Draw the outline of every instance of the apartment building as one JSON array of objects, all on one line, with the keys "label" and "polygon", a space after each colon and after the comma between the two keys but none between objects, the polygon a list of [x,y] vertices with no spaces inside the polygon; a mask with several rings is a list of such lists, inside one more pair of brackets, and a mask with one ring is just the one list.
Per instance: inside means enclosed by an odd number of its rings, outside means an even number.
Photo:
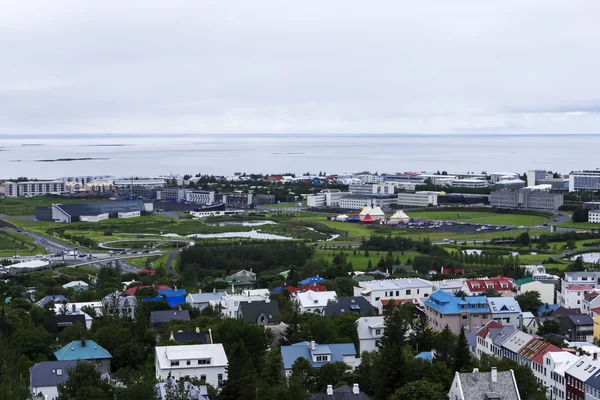
[{"label": "apartment building", "polygon": [[425,312],[429,319],[429,324],[434,330],[441,331],[447,325],[453,333],[459,334],[462,327],[468,333],[479,329],[491,320],[491,313],[485,296],[473,296],[461,298],[449,293],[442,291],[438,291],[431,294],[425,302]]},{"label": "apartment building", "polygon": [[339,199],[339,208],[355,210],[368,206],[385,208],[389,208],[397,203],[397,199],[396,195],[388,195],[384,194],[380,195],[374,194],[363,194],[361,195],[347,194]]},{"label": "apartment building", "polygon": [[557,210],[563,205],[563,194],[536,189],[530,188],[524,188],[519,190],[510,190],[494,191],[490,193],[490,205],[502,208],[526,208],[530,209]]},{"label": "apartment building", "polygon": [[496,277],[476,279],[469,279],[464,282],[462,290],[469,295],[482,295],[489,290],[493,290],[499,293],[504,297],[513,295],[513,279],[508,277],[496,276]]},{"label": "apartment building", "polygon": [[357,332],[359,340],[359,354],[361,354],[365,351],[378,351],[377,345],[383,335],[385,329],[384,316],[374,316],[372,317],[362,317],[357,320]]},{"label": "apartment building", "polygon": [[519,303],[512,297],[488,297],[487,300],[492,316],[492,320],[505,326],[520,326],[520,317],[522,312]]},{"label": "apartment building", "polygon": [[397,204],[401,206],[426,207],[430,205],[434,206],[438,206],[438,197],[440,194],[440,192],[426,191],[419,191],[414,193],[398,193],[397,198]]},{"label": "apartment building", "polygon": [[47,195],[47,194],[60,195],[67,192],[66,184],[62,181],[57,180],[53,181],[36,181],[14,182],[4,182],[5,197],[31,197]]},{"label": "apartment building", "polygon": [[539,293],[541,302],[544,304],[554,304],[555,288],[554,284],[550,282],[538,280],[534,280],[531,276],[514,281],[513,283],[518,295],[534,291]]},{"label": "apartment building", "polygon": [[467,188],[477,189],[478,188],[484,188],[488,187],[488,183],[486,180],[478,179],[458,179],[451,181],[451,183],[452,187]]},{"label": "apartment building", "polygon": [[579,360],[579,356],[569,352],[563,351],[558,351],[556,352],[549,352],[544,355],[543,360],[545,369],[544,374],[544,386],[549,389],[554,399],[559,400],[566,400],[565,375],[565,371],[573,365]]},{"label": "apartment building", "polygon": [[577,400],[582,400],[587,399],[586,394],[586,381],[591,377],[599,373],[600,361],[589,356],[582,356],[575,364],[570,366],[565,372],[565,381],[566,385],[565,387],[566,399]]},{"label": "apartment building", "polygon": [[579,271],[581,272],[566,272],[564,277],[561,282],[561,288],[556,293],[557,304],[565,308],[578,309],[582,312],[584,312],[584,302],[585,295],[595,289],[599,288],[598,281],[598,272]]},{"label": "apartment building", "polygon": [[211,205],[211,204],[215,203],[216,196],[216,192],[212,191],[188,190],[186,190],[184,194],[184,198],[186,202]]},{"label": "apartment building", "polygon": [[358,287],[354,287],[353,296],[362,296],[366,298],[371,305],[380,309],[382,300],[405,300],[409,299],[418,300],[427,298],[433,293],[433,286],[432,282],[418,278],[404,278],[400,279],[389,279],[368,281],[358,282]]},{"label": "apartment building", "polygon": [[340,199],[344,196],[351,194],[348,192],[343,192],[338,189],[323,189],[320,193],[316,194],[311,194],[307,196],[307,207],[336,207],[340,206]]},{"label": "apartment building", "polygon": [[594,170],[585,170],[581,171],[573,172],[569,175],[569,192],[580,190],[600,190],[600,169],[596,169]]},{"label": "apartment building", "polygon": [[591,223],[600,223],[600,209],[596,209],[594,210],[590,210],[588,213],[588,222]]}]

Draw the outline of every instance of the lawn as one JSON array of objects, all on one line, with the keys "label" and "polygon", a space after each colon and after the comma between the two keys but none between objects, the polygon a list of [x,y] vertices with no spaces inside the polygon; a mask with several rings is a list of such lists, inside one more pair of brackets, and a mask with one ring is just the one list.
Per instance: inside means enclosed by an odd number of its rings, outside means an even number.
[{"label": "lawn", "polygon": [[0,214],[5,214],[13,216],[18,215],[35,215],[35,207],[49,207],[56,203],[65,204],[80,203],[94,201],[101,201],[105,199],[91,199],[69,198],[64,196],[54,195],[44,195],[46,196],[41,196],[25,198],[8,198],[0,199]]},{"label": "lawn", "polygon": [[43,247],[35,245],[33,239],[27,236],[14,233],[4,232],[0,232],[0,258],[5,258],[14,256],[16,254],[23,256],[29,256],[39,254],[45,254],[46,252]]},{"label": "lawn", "polygon": [[456,210],[458,211],[423,211],[407,212],[411,218],[422,218],[428,220],[434,220],[451,221],[472,223],[501,225],[524,226],[529,226],[540,225],[548,221],[548,219],[537,215],[507,214],[488,212],[480,212],[476,211],[472,212]]},{"label": "lawn", "polygon": [[557,224],[557,226],[569,228],[580,229],[600,229],[600,224],[591,223],[585,222],[574,222],[571,220]]},{"label": "lawn", "polygon": [[[381,258],[386,256],[388,252],[382,251],[379,252],[375,251],[370,251],[368,257],[365,256],[363,250],[356,249],[356,256],[353,250],[343,250],[346,255],[347,260],[352,263],[354,270],[363,271],[367,269],[369,261],[369,259],[374,270],[376,267]],[[339,250],[327,249],[317,249],[314,258],[322,258],[328,261],[332,260],[335,254],[339,253]],[[394,252],[394,259],[398,258],[401,264],[406,264],[408,259],[414,259],[419,253],[415,251],[405,251],[403,255],[402,252]]]}]

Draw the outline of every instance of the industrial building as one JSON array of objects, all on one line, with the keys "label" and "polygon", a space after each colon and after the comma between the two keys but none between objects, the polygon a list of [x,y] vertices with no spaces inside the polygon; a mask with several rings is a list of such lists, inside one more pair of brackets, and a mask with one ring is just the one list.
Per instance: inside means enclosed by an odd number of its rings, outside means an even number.
[{"label": "industrial building", "polygon": [[340,198],[339,208],[348,209],[354,209],[354,210],[369,206],[385,208],[389,208],[397,203],[397,199],[396,195],[377,195],[373,194],[369,195],[358,195],[350,194],[352,195],[347,195]]},{"label": "industrial building", "polygon": [[213,191],[189,190],[186,190],[184,194],[184,198],[186,202],[194,203],[199,204],[213,204],[215,201],[215,192]]},{"label": "industrial building", "polygon": [[53,181],[34,181],[12,182],[13,181],[4,182],[4,193],[6,197],[30,197],[41,196],[49,194],[57,195],[61,195],[67,192],[65,182],[57,180]]},{"label": "industrial building", "polygon": [[495,172],[490,174],[490,183],[494,184],[500,181],[504,180],[519,179],[519,174],[510,172]]},{"label": "industrial building", "polygon": [[490,205],[503,208],[526,208],[531,209],[556,210],[563,205],[563,193],[549,192],[547,188],[535,187],[531,188],[526,188],[514,191],[508,190],[491,192],[490,197]]},{"label": "industrial building", "polygon": [[454,193],[447,193],[444,195],[437,197],[438,204],[489,204],[489,195]]},{"label": "industrial building", "polygon": [[397,196],[397,204],[401,206],[426,207],[430,205],[434,206],[438,206],[438,196],[444,192],[424,191],[420,191],[413,193],[399,193]]},{"label": "industrial building", "polygon": [[498,190],[512,190],[525,188],[526,184],[523,180],[517,179],[509,179],[505,180],[501,180],[496,182],[494,187]]},{"label": "industrial building", "polygon": [[57,222],[69,223],[74,222],[97,222],[111,217],[118,218],[121,213],[121,218],[137,216],[149,212],[153,212],[153,203],[145,203],[141,200],[125,200],[121,201],[94,202],[71,204],[55,204],[50,208],[42,207],[36,209],[36,218],[42,220],[51,220]]}]

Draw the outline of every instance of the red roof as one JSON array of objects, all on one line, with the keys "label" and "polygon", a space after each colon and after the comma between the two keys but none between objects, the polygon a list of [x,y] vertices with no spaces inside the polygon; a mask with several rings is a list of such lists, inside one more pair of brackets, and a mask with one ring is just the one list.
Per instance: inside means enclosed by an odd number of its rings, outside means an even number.
[{"label": "red roof", "polygon": [[365,222],[371,222],[375,220],[369,215],[371,214],[366,214],[366,216],[360,221]]},{"label": "red roof", "polygon": [[271,175],[273,176],[269,176],[268,179],[270,181],[279,181],[284,180],[283,176],[279,175]]},{"label": "red roof", "polygon": [[154,275],[156,274],[156,270],[144,269],[143,270],[139,270],[138,273],[140,275],[144,275],[142,274],[149,275]]},{"label": "red roof", "polygon": [[317,284],[314,284],[310,285],[302,286],[300,287],[288,286],[287,289],[290,294],[290,295],[295,293],[298,292],[308,292],[306,291],[322,292],[327,291],[327,288],[323,285]]},{"label": "red roof", "polygon": [[592,290],[594,286],[590,285],[569,285],[565,287],[567,288],[565,289],[572,290]]},{"label": "red roof", "polygon": [[495,321],[490,321],[477,332],[476,335],[482,338],[486,337],[490,329],[498,328],[501,329],[505,327],[501,324]]},{"label": "red roof", "polygon": [[470,292],[475,293],[482,293],[486,291],[491,289],[495,290],[499,292],[508,291],[512,291],[513,287],[513,279],[504,277],[494,277],[487,279],[474,279],[466,280],[467,286]]},{"label": "red roof", "polygon": [[465,270],[461,268],[457,268],[453,269],[444,267],[442,267],[442,274],[450,274],[463,275],[465,274]]},{"label": "red roof", "polygon": [[543,365],[543,358],[546,353],[551,352],[559,352],[564,350],[550,343],[546,343],[548,344],[540,350],[532,359],[532,361],[540,365]]},{"label": "red roof", "polygon": [[[128,295],[134,296],[137,290],[147,288],[153,287],[151,286],[135,286],[130,288],[125,291]],[[158,285],[154,288],[157,290],[170,290],[171,288],[169,286],[165,285]]]}]

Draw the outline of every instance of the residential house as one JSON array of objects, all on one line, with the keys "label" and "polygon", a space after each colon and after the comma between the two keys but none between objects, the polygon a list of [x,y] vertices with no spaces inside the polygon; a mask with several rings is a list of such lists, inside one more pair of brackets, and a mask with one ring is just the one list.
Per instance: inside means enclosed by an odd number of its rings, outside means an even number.
[{"label": "residential house", "polygon": [[526,347],[528,343],[534,339],[534,336],[521,331],[516,331],[502,346],[501,355],[503,358],[507,358],[520,364],[526,364],[527,362],[520,353],[521,350]]},{"label": "residential house", "polygon": [[390,279],[376,280],[368,282],[359,282],[358,287],[354,287],[354,296],[363,296],[375,307],[379,307],[380,300],[388,300],[393,299],[397,300],[404,299],[415,299],[420,300],[428,298],[433,291],[433,283],[424,279],[416,278],[402,278],[400,279]]},{"label": "residential house", "polygon": [[207,293],[203,293],[200,289],[199,293],[189,293],[186,297],[186,303],[189,304],[195,308],[201,310],[209,306],[214,307],[218,306],[221,299],[225,296],[227,296],[227,292],[217,292],[215,291]]},{"label": "residential house", "polygon": [[83,339],[73,341],[55,352],[53,353],[58,361],[75,361],[79,360],[92,362],[96,365],[101,373],[110,373],[110,362],[112,355],[106,350],[93,341],[82,338]]},{"label": "residential house", "polygon": [[521,312],[521,314],[519,318],[520,323],[519,324],[520,327],[529,333],[533,333],[527,330],[532,321],[536,318],[534,314],[528,311],[524,312]]},{"label": "residential house", "polygon": [[490,372],[480,372],[477,368],[471,373],[464,373],[456,372],[448,394],[449,400],[521,400],[513,370],[505,371],[499,371],[493,366]]},{"label": "residential house", "polygon": [[600,306],[600,290],[594,289],[594,290],[584,295],[582,303],[582,313],[593,317],[594,312],[593,309],[598,309]]},{"label": "residential house", "polygon": [[216,279],[216,282],[223,282],[227,284],[231,289],[232,293],[236,291],[236,290],[240,291],[246,289],[251,289],[255,287],[256,281],[256,274],[252,272],[243,270],[231,275]]},{"label": "residential house", "polygon": [[377,308],[373,307],[363,296],[354,296],[352,297],[340,297],[334,302],[327,304],[323,311],[323,315],[333,316],[340,315],[347,312],[363,315],[377,315],[378,311]]},{"label": "residential house", "polygon": [[494,354],[498,357],[502,358],[506,353],[504,349],[504,345],[519,331],[515,326],[508,326],[499,330],[493,329],[490,330],[491,337],[493,345],[492,348]]},{"label": "residential house", "polygon": [[176,332],[171,332],[170,339],[171,340],[183,345],[192,344],[212,344],[212,338],[211,331],[201,331],[200,328],[196,327],[195,331],[189,332],[178,331]]},{"label": "residential house", "polygon": [[352,388],[346,385],[343,385],[333,390],[333,385],[327,385],[326,393],[318,393],[313,395],[306,398],[306,400],[373,400],[372,398],[363,392],[360,391],[359,384],[353,384]]},{"label": "residential house", "polygon": [[238,317],[245,320],[246,322],[264,326],[271,325],[278,325],[281,321],[278,302],[275,300],[270,300],[268,297],[267,300],[250,302],[241,302],[239,308]]},{"label": "residential house", "polygon": [[268,296],[258,295],[230,295],[228,294],[220,298],[220,304],[221,314],[228,317],[235,318],[239,317],[239,312],[240,304],[244,302],[264,301],[269,298]]},{"label": "residential house", "polygon": [[539,306],[537,310],[538,316],[542,316],[546,315],[555,311],[560,307],[562,307],[558,304],[547,304]]},{"label": "residential house", "polygon": [[35,303],[38,307],[45,307],[47,304],[52,303],[56,304],[61,303],[68,303],[69,301],[65,296],[61,295],[48,295],[46,296]]},{"label": "residential house", "polygon": [[598,282],[598,272],[577,271],[579,272],[565,272],[565,275],[561,282],[560,290],[556,292],[557,303],[565,308],[578,309],[583,312],[583,301],[585,294],[599,287]]},{"label": "residential house", "polygon": [[519,353],[523,365],[527,366],[533,373],[540,384],[545,384],[546,367],[544,364],[544,354],[551,352],[561,352],[560,348],[546,341],[539,338],[533,338]]},{"label": "residential house", "polygon": [[455,293],[462,290],[465,280],[466,279],[447,279],[443,280],[437,281],[432,281],[433,291],[441,290],[452,293]]},{"label": "residential house", "polygon": [[124,292],[129,296],[134,296],[138,290],[144,289],[151,288],[158,291],[161,290],[168,290],[172,289],[169,286],[165,285],[155,285],[153,286],[134,286],[129,288]]},{"label": "residential house", "polygon": [[520,327],[520,323],[521,309],[519,303],[512,297],[488,297],[487,301],[492,314],[491,318],[495,321],[505,326],[511,325]]},{"label": "residential house", "polygon": [[566,351],[558,351],[556,352],[549,352],[544,355],[544,365],[545,369],[544,380],[544,386],[548,388],[552,394],[551,398],[559,400],[566,400],[565,375],[565,371],[579,359],[579,356]]},{"label": "residential house", "polygon": [[568,315],[568,316],[560,319],[561,332],[572,341],[581,341],[592,342],[593,338],[594,322],[590,316],[586,315]]},{"label": "residential house", "polygon": [[518,295],[530,292],[538,292],[540,296],[540,299],[543,304],[554,304],[555,290],[554,284],[550,282],[539,280],[535,280],[531,277],[527,277],[514,281],[513,283]]},{"label": "residential house", "polygon": [[305,279],[298,282],[298,285],[302,286],[306,286],[310,285],[319,284],[325,281],[325,279],[317,275]]},{"label": "residential house", "polygon": [[443,291],[436,291],[425,301],[425,312],[429,319],[430,326],[434,329],[441,332],[447,324],[453,333],[459,334],[463,327],[466,333],[475,331],[490,321],[491,313],[485,296],[457,297],[450,293]]},{"label": "residential house", "polygon": [[493,334],[497,331],[498,333],[504,328],[503,325],[495,321],[490,321],[481,328],[475,332],[476,336],[476,345],[474,354],[478,358],[480,358],[482,354],[495,355],[497,354],[494,352],[493,343]]},{"label": "residential house", "polygon": [[157,379],[163,380],[172,377],[178,380],[182,378],[195,378],[205,382],[215,387],[222,387],[223,383],[227,378],[227,372],[228,360],[222,344],[205,344],[201,345],[159,346],[155,347],[155,369]]},{"label": "residential house", "polygon": [[325,344],[318,344],[313,341],[309,342],[301,342],[286,346],[281,346],[280,348],[283,360],[285,375],[289,377],[291,373],[293,364],[297,359],[302,357],[309,361],[313,368],[319,368],[324,365],[332,362],[341,361],[345,363],[353,370],[361,362],[356,357],[356,350],[353,343]]},{"label": "residential house", "polygon": [[600,313],[597,313],[593,319],[593,331],[594,339],[599,340],[600,340]]},{"label": "residential house", "polygon": [[36,364],[30,368],[30,392],[33,398],[40,397],[49,400],[56,400],[58,396],[58,385],[63,384],[69,379],[68,371],[76,366],[77,361],[71,360],[69,361],[51,361],[41,362]]},{"label": "residential house", "polygon": [[497,276],[492,278],[472,279],[465,280],[462,290],[470,296],[482,295],[489,290],[493,290],[501,294],[501,296],[513,296],[513,289],[514,287],[512,278]]},{"label": "residential house", "polygon": [[301,286],[297,287],[291,286],[284,287],[288,292],[290,296],[295,296],[297,293],[302,292],[312,291],[315,292],[323,292],[327,291],[327,290],[326,286],[319,284],[309,284],[311,285]]},{"label": "residential house", "polygon": [[121,296],[120,292],[115,292],[104,297],[102,300],[104,307],[109,309],[118,310],[121,317],[133,319],[134,318],[135,310],[137,303],[137,298],[134,296]]},{"label": "residential house", "polygon": [[317,292],[308,291],[310,292],[297,293],[295,300],[299,303],[300,313],[311,313],[322,314],[324,309],[328,304],[329,302],[333,302],[337,300],[337,295],[335,291]]},{"label": "residential house", "polygon": [[378,351],[377,345],[383,335],[385,329],[384,316],[372,316],[370,317],[362,317],[357,320],[357,331],[359,342],[359,355],[366,351]]},{"label": "residential house", "polygon": [[75,291],[76,292],[80,292],[88,290],[89,286],[85,281],[77,280],[79,281],[72,281],[61,286],[66,289],[71,289]]},{"label": "residential house", "polygon": [[596,400],[600,399],[600,371],[595,371],[595,373],[590,376],[585,382],[585,400]]},{"label": "residential house", "polygon": [[[84,303],[73,303],[55,304],[54,310],[56,315],[80,315],[84,316],[86,329],[91,329],[93,321],[93,318],[87,313],[82,310],[85,309],[88,311],[92,310],[97,315],[101,315],[101,311],[97,311],[97,308],[93,306],[88,306],[89,302]],[[92,301],[91,304],[97,303]],[[80,305],[85,304],[83,307]]]},{"label": "residential house", "polygon": [[71,315],[67,314],[68,315],[57,315],[46,317],[44,320],[44,326],[47,331],[54,336],[58,336],[59,333],[66,328],[74,325],[79,322],[86,329],[86,320],[84,315],[80,314]]},{"label": "residential house", "polygon": [[190,322],[190,318],[188,310],[163,310],[161,311],[152,311],[150,315],[150,326],[154,328],[159,328],[164,324],[173,321],[181,321],[186,323]]},{"label": "residential house", "polygon": [[586,398],[585,389],[586,391],[585,383],[591,376],[599,373],[600,362],[598,359],[587,356],[582,356],[572,365],[565,371],[565,387],[566,399],[578,400]]},{"label": "residential house", "polygon": [[171,308],[174,308],[181,305],[186,303],[185,297],[188,292],[184,289],[179,289],[175,287],[174,289],[164,289],[158,290],[158,295],[164,297],[165,301],[168,303]]},{"label": "residential house", "polygon": [[[188,399],[193,400],[209,400],[208,393],[208,389],[206,385],[201,385],[197,386],[188,381],[183,381],[183,389],[186,394]],[[168,378],[163,382],[157,383],[155,387],[156,393],[161,400],[167,400],[173,397],[169,395],[170,388],[179,388],[179,383],[172,378]]]}]

